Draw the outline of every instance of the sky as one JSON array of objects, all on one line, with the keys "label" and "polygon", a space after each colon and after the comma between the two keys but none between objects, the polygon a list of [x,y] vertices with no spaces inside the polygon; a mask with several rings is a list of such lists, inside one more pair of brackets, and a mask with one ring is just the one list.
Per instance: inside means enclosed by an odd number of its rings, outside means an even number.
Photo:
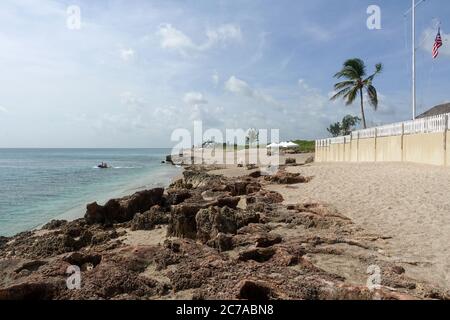
[{"label": "sky", "polygon": [[[176,143],[171,140],[172,132],[179,128],[193,129],[193,121],[202,120],[204,128],[231,129],[279,129],[281,140],[327,138],[326,128],[347,114],[359,115],[359,105],[346,106],[341,102],[331,102],[335,74],[346,59],[358,57],[366,61],[369,73],[379,61],[384,64],[384,72],[373,81],[379,93],[380,105],[376,113],[367,105],[367,122],[376,125],[411,119],[411,18],[403,16],[412,3],[408,0],[294,0],[282,0],[275,2],[267,0],[172,0],[73,0],[69,1],[1,0],[0,5],[0,147],[92,148],[101,147],[171,147]],[[437,104],[449,101],[448,78],[450,71],[450,3],[446,0],[428,0],[417,8],[417,98],[418,114]],[[381,10],[381,30],[368,30],[367,23],[369,5],[378,5]],[[431,50],[437,31],[438,20],[441,24],[444,43],[438,59],[432,60]],[[80,28],[73,24],[74,8],[80,9]]]}]

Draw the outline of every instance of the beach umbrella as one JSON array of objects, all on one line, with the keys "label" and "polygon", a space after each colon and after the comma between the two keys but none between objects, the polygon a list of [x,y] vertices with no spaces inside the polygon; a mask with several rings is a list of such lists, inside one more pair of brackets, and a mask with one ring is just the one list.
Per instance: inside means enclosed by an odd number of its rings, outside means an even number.
[{"label": "beach umbrella", "polygon": [[279,147],[279,145],[275,143],[272,143],[266,146],[268,147],[265,148],[275,148]]}]

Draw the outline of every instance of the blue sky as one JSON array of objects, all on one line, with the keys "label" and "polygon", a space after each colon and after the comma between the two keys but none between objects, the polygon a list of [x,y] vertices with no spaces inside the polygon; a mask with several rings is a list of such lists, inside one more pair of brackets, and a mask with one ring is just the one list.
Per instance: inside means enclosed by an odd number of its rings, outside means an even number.
[{"label": "blue sky", "polygon": [[[347,107],[340,102],[332,103],[328,99],[333,90],[334,76],[346,58],[358,57],[364,59],[370,71],[378,61],[384,64],[384,72],[375,81],[381,100],[378,112],[367,111],[368,122],[372,125],[410,119],[410,19],[403,16],[412,1],[319,0],[273,1],[226,0],[164,1],[93,1],[1,0],[0,9],[0,147],[160,147],[173,145],[169,138],[175,128],[191,129],[193,120],[202,120],[205,127],[224,128],[279,128],[282,139],[304,138],[309,139],[327,136],[326,127],[347,114],[359,115],[359,105]],[[449,99],[450,47],[446,40],[450,31],[450,3],[446,0],[428,0],[417,9],[418,46],[418,112]],[[367,7],[372,4],[380,5],[382,30],[369,30],[366,25]],[[439,60],[431,60],[431,49],[436,33],[436,20],[441,20],[444,43]],[[76,4],[81,10],[81,30],[71,30],[66,27],[67,8]]]}]

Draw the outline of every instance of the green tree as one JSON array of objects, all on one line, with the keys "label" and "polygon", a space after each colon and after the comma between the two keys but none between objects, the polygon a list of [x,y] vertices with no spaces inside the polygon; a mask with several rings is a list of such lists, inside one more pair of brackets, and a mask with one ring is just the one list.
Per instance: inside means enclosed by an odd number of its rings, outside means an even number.
[{"label": "green tree", "polygon": [[329,128],[327,128],[327,130],[332,136],[333,137],[337,137],[341,135],[341,125],[338,121],[337,123],[331,124]]},{"label": "green tree", "polygon": [[338,79],[343,78],[347,80],[334,84],[334,88],[337,93],[330,100],[335,100],[339,98],[343,98],[347,105],[351,105],[359,95],[360,99],[361,115],[364,128],[367,128],[364,110],[364,90],[369,98],[369,102],[376,111],[378,107],[378,97],[376,88],[373,85],[373,81],[376,75],[382,72],[384,66],[380,63],[376,64],[374,73],[367,77],[366,76],[366,67],[364,62],[361,59],[356,58],[345,61],[343,67],[334,77]]},{"label": "green tree", "polygon": [[341,135],[349,135],[354,130],[355,126],[359,124],[361,120],[360,118],[355,116],[348,115],[344,117],[341,124]]},{"label": "green tree", "polygon": [[338,122],[330,125],[330,126],[327,130],[333,137],[344,136],[351,134],[355,127],[362,120],[356,116],[348,115],[342,119],[342,122]]}]

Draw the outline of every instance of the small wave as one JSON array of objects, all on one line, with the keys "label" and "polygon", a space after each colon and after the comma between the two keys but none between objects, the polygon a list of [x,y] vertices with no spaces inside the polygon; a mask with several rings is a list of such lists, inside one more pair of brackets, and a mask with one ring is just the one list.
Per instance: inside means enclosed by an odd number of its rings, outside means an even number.
[{"label": "small wave", "polygon": [[113,169],[137,169],[142,167],[127,166],[123,167],[113,167]]}]

